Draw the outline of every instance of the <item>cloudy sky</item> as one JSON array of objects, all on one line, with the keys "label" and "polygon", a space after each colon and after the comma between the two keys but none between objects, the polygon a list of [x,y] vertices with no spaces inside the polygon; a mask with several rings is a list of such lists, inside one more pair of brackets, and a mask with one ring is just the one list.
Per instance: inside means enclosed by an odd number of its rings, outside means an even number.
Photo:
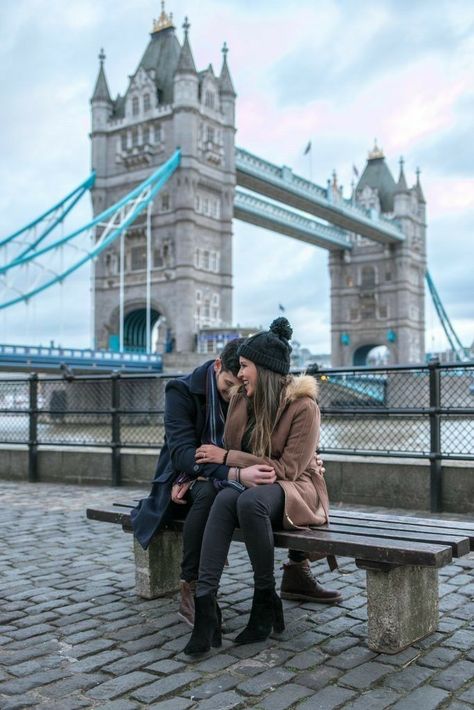
[{"label": "cloudy sky", "polygon": [[[191,23],[190,40],[198,69],[212,63],[219,72],[223,41],[231,48],[228,59],[237,93],[237,145],[308,177],[310,166],[303,148],[312,140],[312,176],[322,186],[335,168],[348,196],[354,163],[361,173],[375,136],[384,150],[390,168],[397,178],[399,156],[405,156],[405,172],[411,185],[418,165],[428,208],[428,245],[429,267],[451,320],[466,345],[474,339],[474,142],[472,138],[474,106],[474,4],[473,0],[208,0],[166,0],[182,40],[182,22],[187,14]],[[0,77],[2,88],[0,144],[0,235],[8,234],[47,208],[89,174],[90,99],[98,69],[98,50],[105,47],[107,80],[113,95],[126,90],[128,74],[133,73],[148,42],[153,18],[160,14],[159,0],[0,0]],[[278,303],[283,303],[298,340],[316,352],[329,352],[329,283],[325,251],[235,221],[234,256],[234,323],[266,326],[278,313]],[[89,281],[87,269],[70,282],[10,314],[0,313],[1,341],[47,343],[53,338],[65,345],[88,346],[90,326]],[[427,349],[447,347],[432,308],[427,307]],[[79,224],[91,215],[87,200],[75,217]]]}]

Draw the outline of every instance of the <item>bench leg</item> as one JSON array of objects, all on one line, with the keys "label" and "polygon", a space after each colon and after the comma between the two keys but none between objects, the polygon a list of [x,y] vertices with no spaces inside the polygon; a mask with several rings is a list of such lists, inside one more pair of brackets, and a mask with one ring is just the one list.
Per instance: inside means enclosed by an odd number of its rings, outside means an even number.
[{"label": "bench leg", "polygon": [[433,632],[438,626],[438,570],[434,568],[415,566],[403,566],[385,570],[367,569],[368,627],[368,645],[372,650],[383,653],[394,654]]},{"label": "bench leg", "polygon": [[170,530],[163,530],[152,540],[146,552],[134,537],[136,592],[138,596],[148,599],[152,599],[172,593],[179,589],[180,567],[182,552],[182,533]]}]

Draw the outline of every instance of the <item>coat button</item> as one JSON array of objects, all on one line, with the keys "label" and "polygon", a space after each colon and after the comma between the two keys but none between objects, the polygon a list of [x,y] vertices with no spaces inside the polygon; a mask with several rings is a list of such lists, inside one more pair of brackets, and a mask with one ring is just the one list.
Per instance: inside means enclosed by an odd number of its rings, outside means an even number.
[{"label": "coat button", "polygon": [[196,464],[193,466],[193,470],[196,472],[200,471],[200,465]]}]

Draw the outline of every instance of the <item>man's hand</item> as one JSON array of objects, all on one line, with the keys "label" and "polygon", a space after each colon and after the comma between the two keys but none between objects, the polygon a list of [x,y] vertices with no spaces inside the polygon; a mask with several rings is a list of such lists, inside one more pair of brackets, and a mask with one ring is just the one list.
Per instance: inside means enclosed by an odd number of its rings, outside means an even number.
[{"label": "man's hand", "polygon": [[223,464],[225,456],[227,452],[226,449],[221,448],[214,445],[209,444],[205,444],[200,446],[196,451],[195,458],[197,463],[201,464],[212,463],[219,464]]},{"label": "man's hand", "polygon": [[273,467],[262,464],[258,464],[240,469],[240,482],[248,488],[259,485],[272,484],[276,482],[276,476]]},{"label": "man's hand", "polygon": [[171,499],[174,503],[186,506],[187,502],[184,498],[191,485],[192,481],[188,481],[188,482],[180,484],[173,484],[171,494]]}]

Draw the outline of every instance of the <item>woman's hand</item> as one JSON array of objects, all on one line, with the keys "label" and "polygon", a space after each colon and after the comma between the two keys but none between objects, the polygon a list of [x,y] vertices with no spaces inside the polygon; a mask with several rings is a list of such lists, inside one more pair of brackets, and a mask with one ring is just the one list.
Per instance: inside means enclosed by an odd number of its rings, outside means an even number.
[{"label": "woman's hand", "polygon": [[191,485],[192,481],[189,481],[184,483],[178,484],[173,484],[171,494],[171,499],[174,503],[178,504],[183,505],[187,504],[187,502],[184,498]]},{"label": "woman's hand", "polygon": [[240,469],[240,481],[247,488],[253,487],[258,485],[273,484],[276,480],[276,476],[273,467],[263,464],[257,464]]},{"label": "woman's hand", "polygon": [[320,475],[324,476],[326,470],[324,466],[324,463],[319,454],[316,454],[316,464],[318,472]]},{"label": "woman's hand", "polygon": [[195,458],[197,463],[202,464],[208,463],[223,464],[224,462],[224,458],[227,452],[226,449],[221,448],[217,446],[210,444],[206,444],[199,447],[196,451]]}]

